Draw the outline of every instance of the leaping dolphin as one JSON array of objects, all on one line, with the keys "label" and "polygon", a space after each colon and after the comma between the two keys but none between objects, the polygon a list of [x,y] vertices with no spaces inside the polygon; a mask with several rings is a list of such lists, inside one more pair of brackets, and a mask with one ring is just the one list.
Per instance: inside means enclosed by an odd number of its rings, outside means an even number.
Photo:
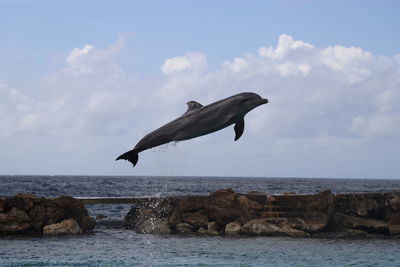
[{"label": "leaping dolphin", "polygon": [[189,101],[187,110],[183,115],[148,134],[139,141],[133,149],[119,156],[116,160],[124,159],[130,161],[135,166],[138,160],[138,153],[151,148],[175,141],[181,141],[190,139],[215,132],[233,124],[235,124],[234,128],[235,132],[235,141],[239,139],[243,133],[244,129],[244,116],[250,111],[258,106],[268,103],[267,99],[262,98],[257,94],[249,92],[245,92],[221,100],[205,106],[195,101]]}]

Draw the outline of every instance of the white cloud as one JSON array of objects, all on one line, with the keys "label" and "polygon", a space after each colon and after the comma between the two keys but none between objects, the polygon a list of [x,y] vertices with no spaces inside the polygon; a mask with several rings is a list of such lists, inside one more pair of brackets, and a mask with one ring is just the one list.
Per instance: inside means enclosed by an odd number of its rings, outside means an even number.
[{"label": "white cloud", "polygon": [[[141,78],[133,73],[126,73],[115,63],[115,55],[123,52],[123,37],[107,48],[101,49],[92,45],[75,48],[67,55],[65,68],[51,75],[28,93],[0,82],[0,134],[3,138],[0,142],[0,147],[14,143],[16,151],[34,154],[34,149],[42,149],[32,144],[32,151],[23,150],[20,136],[29,137],[37,141],[37,146],[44,147],[49,155],[62,151],[70,156],[75,152],[77,161],[83,162],[89,155],[94,162],[92,166],[104,165],[117,172],[114,162],[99,153],[116,154],[128,144],[132,147],[143,135],[183,113],[189,100],[195,100],[205,105],[243,91],[253,91],[269,99],[269,103],[249,113],[246,117],[246,129],[240,142],[233,142],[233,130],[229,129],[188,144],[188,150],[196,152],[186,159],[205,164],[207,159],[197,158],[208,153],[206,149],[217,147],[221,151],[226,151],[227,156],[242,152],[263,167],[267,161],[264,157],[288,157],[293,154],[312,153],[341,153],[353,155],[352,149],[372,146],[386,138],[400,135],[400,77],[399,56],[377,56],[360,48],[337,45],[321,48],[284,34],[280,36],[276,47],[269,46],[261,47],[256,53],[247,53],[222,63],[221,68],[214,71],[207,69],[207,55],[199,52],[190,52],[167,59],[159,66],[163,72],[150,78]],[[138,165],[139,171],[151,173]],[[242,168],[239,161],[237,168]],[[39,136],[46,136],[45,140]]]},{"label": "white cloud", "polygon": [[223,63],[223,66],[226,67],[230,68],[233,71],[238,73],[245,69],[248,65],[245,59],[238,57],[237,57],[231,62],[227,61]]},{"label": "white cloud", "polygon": [[284,59],[291,51],[300,50],[310,50],[314,48],[314,46],[305,42],[301,41],[296,41],[290,36],[286,34],[282,34],[279,38],[277,47],[275,49],[271,46],[267,47],[261,47],[258,51],[259,55],[263,57],[267,57],[272,59],[279,60]]},{"label": "white cloud", "polygon": [[369,69],[369,64],[373,57],[371,53],[364,51],[358,47],[345,47],[338,45],[333,47],[328,47],[322,50],[320,54],[321,60],[323,64],[324,64],[334,71],[339,72],[343,76],[347,78],[350,83],[358,82],[363,80],[368,77],[372,73]]},{"label": "white cloud", "polygon": [[161,69],[165,75],[170,75],[170,74],[184,70],[201,71],[207,68],[207,63],[205,55],[201,53],[187,53],[185,56],[166,59],[164,63],[161,67]]}]

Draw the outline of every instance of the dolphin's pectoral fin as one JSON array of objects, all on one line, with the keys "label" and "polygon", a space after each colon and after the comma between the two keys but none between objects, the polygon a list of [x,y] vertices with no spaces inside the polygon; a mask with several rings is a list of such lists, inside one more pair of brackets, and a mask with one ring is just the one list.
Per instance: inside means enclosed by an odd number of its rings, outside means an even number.
[{"label": "dolphin's pectoral fin", "polygon": [[186,103],[188,107],[187,111],[184,113],[187,113],[200,108],[204,106],[199,103],[195,101],[190,101]]},{"label": "dolphin's pectoral fin", "polygon": [[242,135],[244,131],[244,127],[245,123],[244,124],[244,119],[242,118],[241,120],[237,121],[234,127],[235,133],[235,139],[233,140],[237,141]]}]

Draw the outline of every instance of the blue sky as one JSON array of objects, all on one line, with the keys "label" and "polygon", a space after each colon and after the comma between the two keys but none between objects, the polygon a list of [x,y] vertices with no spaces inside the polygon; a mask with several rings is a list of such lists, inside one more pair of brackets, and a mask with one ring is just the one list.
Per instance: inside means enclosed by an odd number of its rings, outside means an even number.
[{"label": "blue sky", "polygon": [[[400,114],[398,102],[400,98],[400,43],[398,11],[400,7],[399,1],[277,1],[0,1],[0,93],[1,163],[0,174],[15,174],[204,175],[399,178],[400,169],[394,161],[400,150]],[[250,114],[241,144],[233,143],[232,129],[194,140],[144,153],[135,169],[114,160],[116,156],[132,147],[143,135],[181,114],[187,101],[196,100],[206,104],[242,91],[254,91],[271,100],[269,104]],[[182,69],[182,62],[191,66]],[[30,160],[21,162],[21,155]]]}]

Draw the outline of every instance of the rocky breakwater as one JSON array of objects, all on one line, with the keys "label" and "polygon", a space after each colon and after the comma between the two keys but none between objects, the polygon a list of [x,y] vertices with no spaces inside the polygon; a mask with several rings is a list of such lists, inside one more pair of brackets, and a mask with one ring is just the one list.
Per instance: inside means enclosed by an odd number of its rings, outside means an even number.
[{"label": "rocky breakwater", "polygon": [[77,234],[85,233],[93,231],[95,224],[95,220],[89,216],[87,211],[81,201],[68,196],[63,196],[56,198],[51,198],[37,197],[33,195],[26,195],[21,194],[10,197],[0,198],[0,236],[19,235],[54,235]]},{"label": "rocky breakwater", "polygon": [[245,194],[237,193],[230,189],[224,189],[212,193],[207,196],[194,196],[155,198],[134,205],[125,218],[125,227],[140,233],[177,234],[226,235],[263,235],[267,236],[316,237],[367,237],[400,236],[400,192],[353,194],[333,194],[329,190],[313,195],[298,195],[294,194],[272,195],[256,192]]}]

